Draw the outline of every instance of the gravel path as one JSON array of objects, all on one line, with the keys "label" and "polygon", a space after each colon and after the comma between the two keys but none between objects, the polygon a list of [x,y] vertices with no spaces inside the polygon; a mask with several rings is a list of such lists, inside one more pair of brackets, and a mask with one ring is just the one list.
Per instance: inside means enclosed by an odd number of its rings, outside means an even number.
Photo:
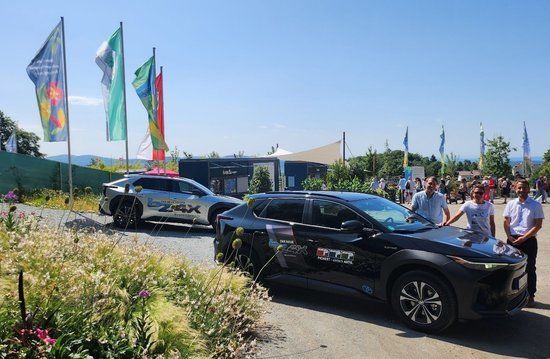
[{"label": "gravel path", "polygon": [[[273,287],[269,289],[273,299],[269,306],[270,310],[266,318],[264,338],[260,343],[260,358],[371,358],[424,357],[428,358],[469,357],[477,358],[506,357],[550,358],[550,250],[550,218],[544,220],[542,231],[539,236],[539,248],[537,268],[538,279],[537,308],[524,310],[518,316],[508,319],[458,323],[441,335],[427,335],[409,330],[396,319],[386,305],[365,300],[351,299],[318,292],[312,292],[286,287]],[[136,235],[138,240],[155,246],[165,251],[184,255],[196,263],[213,265],[213,230],[208,227],[166,224],[160,228],[152,223],[146,223],[136,231],[129,231],[125,234],[129,239]],[[110,217],[93,214],[72,214],[65,223],[82,227],[92,226],[101,230],[116,231],[112,226]],[[42,216],[56,225],[67,212],[56,210],[44,210]],[[504,205],[496,204],[497,237],[502,237],[502,213]],[[22,211],[40,213],[40,209],[19,204]],[[465,216],[458,222],[458,226],[465,226]],[[451,205],[451,214],[458,209],[458,205]],[[550,216],[546,206],[546,216]]]}]

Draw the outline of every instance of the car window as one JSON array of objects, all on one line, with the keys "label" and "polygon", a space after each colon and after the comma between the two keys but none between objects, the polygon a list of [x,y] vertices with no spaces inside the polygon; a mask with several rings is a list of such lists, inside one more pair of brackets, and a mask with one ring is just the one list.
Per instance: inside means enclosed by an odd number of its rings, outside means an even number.
[{"label": "car window", "polygon": [[366,221],[352,210],[344,205],[330,201],[320,200],[314,200],[312,208],[312,224],[314,225],[338,229],[340,229],[343,222],[351,220],[358,220],[364,223]]},{"label": "car window", "polygon": [[301,223],[302,222],[303,214],[305,203],[305,199],[273,199],[262,213],[262,217],[272,219],[283,220],[285,221]]},{"label": "car window", "polygon": [[431,223],[408,209],[386,199],[378,197],[373,197],[373,198],[354,201],[353,204],[391,231],[402,230],[412,231],[425,229],[427,227],[434,227]]},{"label": "car window", "polygon": [[161,178],[141,178],[137,180],[136,180],[133,185],[136,186],[140,186],[144,189],[163,191],[171,191],[170,180],[165,179]]},{"label": "car window", "polygon": [[256,216],[260,216],[262,212],[266,206],[269,202],[269,200],[261,199],[256,199],[254,205],[253,212]]},{"label": "car window", "polygon": [[198,189],[194,186],[184,181],[173,181],[174,187],[174,192],[185,193],[190,193],[194,191],[192,190],[196,190]]}]

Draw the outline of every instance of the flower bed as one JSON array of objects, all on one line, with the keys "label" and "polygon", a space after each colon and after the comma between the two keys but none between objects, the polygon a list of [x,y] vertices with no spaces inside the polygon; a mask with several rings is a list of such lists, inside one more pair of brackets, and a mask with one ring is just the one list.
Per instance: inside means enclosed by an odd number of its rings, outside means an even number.
[{"label": "flower bed", "polygon": [[[164,254],[130,240],[118,245],[122,234],[86,233],[79,231],[57,231],[39,222],[35,216],[19,217],[14,208],[12,222],[8,228],[5,219],[0,219],[0,334],[0,352],[17,357],[108,357],[123,358],[146,357],[242,357],[254,352],[254,336],[268,296],[265,290],[237,271],[226,267],[208,268],[190,265],[184,258]],[[26,306],[22,310],[22,297]]]}]

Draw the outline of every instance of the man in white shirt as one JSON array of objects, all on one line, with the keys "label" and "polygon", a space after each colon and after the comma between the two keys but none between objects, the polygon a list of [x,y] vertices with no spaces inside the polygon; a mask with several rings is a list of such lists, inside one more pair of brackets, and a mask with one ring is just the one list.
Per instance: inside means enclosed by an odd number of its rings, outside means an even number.
[{"label": "man in white shirt", "polygon": [[[443,194],[436,192],[437,186],[437,182],[436,178],[432,176],[426,180],[426,189],[423,191],[415,193],[412,200],[412,210],[427,219],[440,226],[444,225],[450,219],[450,214],[445,196]],[[443,221],[443,212],[445,215],[445,221]]]},{"label": "man in white shirt", "polygon": [[379,185],[379,183],[376,177],[374,177],[371,183],[371,190],[373,190],[373,191],[377,189],[378,189]]},{"label": "man in white shirt", "polygon": [[384,179],[385,178],[382,178],[379,183],[379,187],[381,190],[385,190],[385,187],[386,183]]},{"label": "man in white shirt", "polygon": [[528,277],[528,291],[530,296],[528,306],[534,306],[534,301],[536,290],[536,258],[538,249],[536,235],[541,228],[544,217],[542,206],[540,203],[529,197],[530,185],[526,179],[521,179],[516,182],[515,188],[518,198],[510,201],[506,206],[504,212],[504,229],[506,233],[508,243],[522,251],[528,256],[526,270]]},{"label": "man in white shirt", "polygon": [[399,193],[400,202],[402,205],[405,201],[405,198],[407,182],[403,175],[402,175],[398,183]]},{"label": "man in white shirt", "polygon": [[475,185],[471,193],[472,200],[464,203],[459,210],[450,220],[445,223],[445,225],[450,225],[456,221],[464,214],[466,214],[468,222],[467,228],[484,234],[488,236],[495,236],[494,206],[491,202],[483,200],[484,188],[482,185]]}]

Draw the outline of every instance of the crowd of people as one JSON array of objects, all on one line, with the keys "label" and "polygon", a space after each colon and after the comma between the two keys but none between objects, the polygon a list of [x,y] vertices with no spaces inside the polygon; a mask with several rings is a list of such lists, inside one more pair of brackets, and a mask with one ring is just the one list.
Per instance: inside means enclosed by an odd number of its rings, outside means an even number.
[{"label": "crowd of people", "polygon": [[[542,202],[538,200],[540,195],[545,202],[546,191],[544,188],[545,178],[536,187],[537,192],[535,197],[530,197],[531,188],[529,182],[522,178],[518,178],[513,182],[506,178],[491,181],[490,177],[479,181],[475,180],[470,184],[461,181],[458,191],[463,194],[468,193],[471,199],[466,201],[466,195],[461,195],[462,204],[458,211],[451,217],[448,205],[448,198],[447,185],[445,179],[439,181],[434,177],[429,177],[424,182],[424,188],[414,194],[411,201],[411,209],[439,226],[447,226],[455,222],[465,214],[467,218],[467,228],[494,237],[496,229],[494,203],[495,194],[499,188],[506,204],[503,214],[503,226],[506,236],[507,243],[527,254],[527,284],[529,296],[528,306],[535,306],[537,241],[536,235],[542,227],[544,216]],[[511,190],[515,192],[516,198],[507,201]],[[401,198],[402,203],[407,199]]]}]

